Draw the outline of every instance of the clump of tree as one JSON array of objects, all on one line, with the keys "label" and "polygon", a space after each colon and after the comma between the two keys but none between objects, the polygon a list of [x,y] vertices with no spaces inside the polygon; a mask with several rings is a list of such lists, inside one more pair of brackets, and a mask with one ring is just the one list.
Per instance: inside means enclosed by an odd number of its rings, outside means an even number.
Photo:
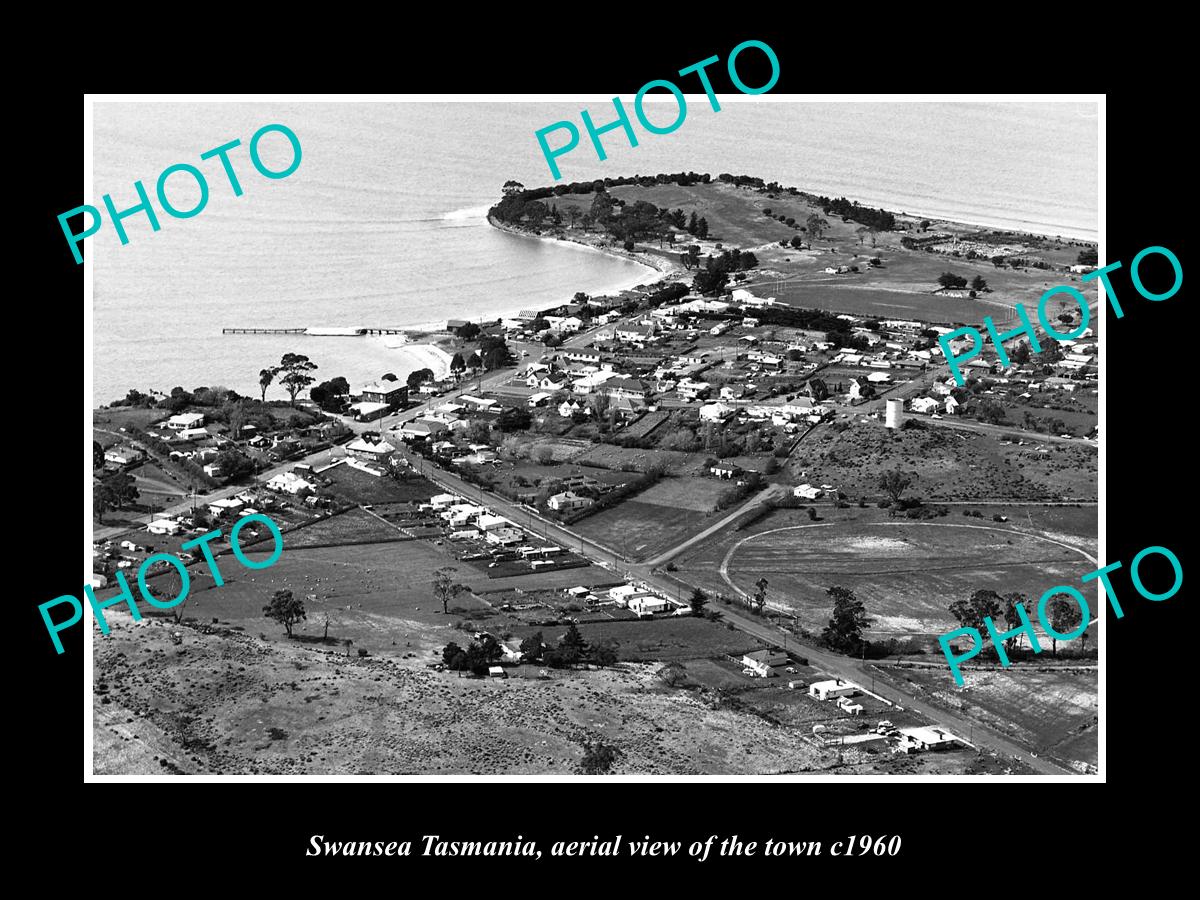
[{"label": "clump of tree", "polygon": [[443,649],[443,662],[451,671],[468,671],[477,676],[486,676],[488,668],[498,662],[503,654],[503,648],[494,636],[485,633],[478,640],[472,641],[465,650],[453,641]]},{"label": "clump of tree", "polygon": [[903,472],[897,468],[882,474],[879,479],[878,485],[888,496],[892,513],[900,507],[903,495],[913,483],[913,476]]},{"label": "clump of tree", "polygon": [[425,383],[431,382],[435,379],[434,372],[429,368],[421,368],[409,373],[406,379],[406,383],[410,391],[415,390]]},{"label": "clump of tree", "polygon": [[339,376],[316,385],[310,389],[310,397],[324,412],[339,413],[343,412],[348,402],[350,390],[348,381],[343,376]]},{"label": "clump of tree", "polygon": [[732,273],[748,270],[758,266],[758,260],[752,252],[743,252],[735,248],[715,256],[710,256],[693,280],[693,288],[697,293],[708,294],[719,293],[726,285]]},{"label": "clump of tree", "polygon": [[103,524],[104,513],[111,509],[121,509],[135,502],[139,496],[139,490],[133,477],[123,472],[117,472],[99,481],[93,488],[93,507],[98,523]]},{"label": "clump of tree", "polygon": [[938,283],[942,288],[949,289],[961,289],[967,287],[967,278],[948,271],[942,273],[938,278]]},{"label": "clump of tree", "polygon": [[826,592],[833,601],[832,614],[819,639],[821,645],[848,655],[863,655],[866,645],[863,634],[874,622],[867,614],[864,605],[851,590],[840,586],[832,586]]},{"label": "clump of tree", "polygon": [[218,467],[222,477],[231,482],[235,482],[254,474],[257,468],[255,462],[238,450],[234,449],[222,450],[215,458],[214,462]]},{"label": "clump of tree", "polygon": [[293,592],[289,590],[277,590],[274,594],[271,602],[263,607],[263,612],[266,617],[278,622],[284,626],[288,638],[293,637],[293,625],[302,620],[306,620],[306,611],[302,600],[294,596]]}]

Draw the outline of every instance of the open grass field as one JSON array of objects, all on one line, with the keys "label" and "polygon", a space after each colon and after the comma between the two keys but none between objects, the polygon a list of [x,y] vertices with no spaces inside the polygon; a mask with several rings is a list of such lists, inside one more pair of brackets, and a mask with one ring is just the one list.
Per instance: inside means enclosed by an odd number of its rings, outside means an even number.
[{"label": "open grass field", "polygon": [[424,478],[415,475],[400,481],[385,475],[377,477],[346,465],[340,465],[323,473],[322,477],[328,478],[332,483],[329,490],[344,501],[357,504],[369,504],[377,502],[403,502],[412,501],[423,502],[442,491]]},{"label": "open grass field", "polygon": [[636,496],[639,502],[676,510],[687,510],[704,513],[712,511],[720,494],[729,489],[731,483],[713,478],[665,478]]},{"label": "open grass field", "polygon": [[322,518],[288,533],[284,540],[285,551],[314,546],[368,543],[401,540],[405,536],[395,528],[368,512],[356,507],[335,515]]},{"label": "open grass field", "polygon": [[93,426],[120,433],[120,429],[131,426],[144,430],[152,424],[166,418],[170,415],[169,411],[152,408],[128,407],[121,406],[94,410],[92,416]]},{"label": "open grass field", "polygon": [[1041,755],[1053,757],[1068,764],[1075,760],[1096,765],[1098,757],[1098,739],[1096,719],[1098,709],[1097,676],[1095,671],[1038,669],[1019,664],[1006,670],[968,671],[964,674],[966,686],[959,690],[941,669],[877,667],[896,683],[921,690],[926,698],[957,713],[1006,733]]},{"label": "open grass field", "polygon": [[[225,584],[216,588],[210,579],[195,580],[183,614],[207,622],[214,618],[244,628],[248,634],[263,634],[268,644],[286,641],[283,627],[263,616],[262,609],[277,590],[289,590],[305,604],[307,619],[293,627],[302,640],[320,640],[328,617],[330,639],[349,640],[376,655],[420,652],[423,659],[459,634],[451,626],[460,619],[490,615],[491,609],[465,592],[450,602],[451,615],[444,614],[431,589],[434,570],[457,563],[440,548],[424,541],[312,548],[290,546],[285,535],[285,549],[277,562],[267,570],[246,570],[227,555],[219,558]],[[488,581],[459,563],[458,577],[471,581]],[[247,554],[252,558],[263,558],[260,552]]]},{"label": "open grass field", "polygon": [[584,536],[614,550],[625,558],[632,561],[650,558],[679,544],[711,522],[703,512],[643,502],[640,498],[624,501],[616,506],[587,517],[574,524],[572,528]]},{"label": "open grass field", "polygon": [[852,589],[876,621],[871,633],[875,637],[944,632],[957,625],[947,608],[955,599],[965,599],[976,590],[991,589],[1003,594],[1015,591],[1037,598],[1052,585],[1077,583],[1079,576],[1096,568],[1082,553],[1000,525],[949,522],[919,523],[898,520],[874,522],[858,521],[793,526],[761,532],[734,545],[727,556],[729,582],[750,594],[757,579],[768,578],[770,601],[795,611],[801,624],[818,631],[828,619],[833,606],[825,591],[835,585]]}]

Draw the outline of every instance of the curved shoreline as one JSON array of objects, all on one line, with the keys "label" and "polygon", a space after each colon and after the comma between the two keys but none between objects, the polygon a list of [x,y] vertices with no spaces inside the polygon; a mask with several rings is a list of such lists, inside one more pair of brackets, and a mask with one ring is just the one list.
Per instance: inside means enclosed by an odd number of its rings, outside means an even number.
[{"label": "curved shoreline", "polygon": [[658,276],[638,283],[649,285],[655,284],[682,273],[683,269],[664,258],[611,247],[601,247],[592,242],[575,237],[537,234],[497,220],[489,214],[485,217],[489,225],[503,232],[517,236],[531,238],[550,243],[568,243],[586,249],[639,264],[656,272]]}]

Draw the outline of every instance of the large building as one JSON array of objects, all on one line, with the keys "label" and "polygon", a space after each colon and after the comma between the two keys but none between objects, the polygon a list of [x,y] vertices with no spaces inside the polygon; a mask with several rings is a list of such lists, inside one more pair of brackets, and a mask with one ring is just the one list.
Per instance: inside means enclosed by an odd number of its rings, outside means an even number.
[{"label": "large building", "polygon": [[393,407],[403,405],[407,399],[407,387],[404,383],[397,381],[380,381],[363,387],[361,391],[361,400],[370,403],[383,403]]}]

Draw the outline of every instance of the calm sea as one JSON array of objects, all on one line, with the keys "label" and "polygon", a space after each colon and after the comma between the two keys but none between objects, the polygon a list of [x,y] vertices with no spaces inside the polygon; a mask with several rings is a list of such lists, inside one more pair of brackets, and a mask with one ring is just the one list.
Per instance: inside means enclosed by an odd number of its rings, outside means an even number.
[{"label": "calm sea", "polygon": [[[482,216],[510,177],[530,186],[552,182],[532,132],[559,119],[578,119],[579,103],[396,103],[95,104],[93,205],[109,192],[119,210],[137,203],[132,183],[140,178],[152,195],[159,171],[176,162],[196,163],[210,179],[208,208],[190,220],[161,217],[161,230],[153,233],[143,214],[125,220],[131,243],[121,247],[109,222],[87,245],[94,258],[94,402],[109,402],[133,387],[143,390],[216,384],[256,394],[258,371],[293,350],[317,361],[321,378],[343,375],[354,385],[415,367],[414,358],[376,338],[223,335],[222,327],[419,326],[549,305],[580,291],[594,292],[632,285],[652,274],[646,267],[575,247],[505,235],[488,226]],[[667,136],[640,135],[635,149],[608,135],[609,160],[600,163],[584,145],[560,160],[565,180],[680,170],[744,173],[893,209],[997,226],[1094,239],[1097,235],[1097,124],[1095,106],[1083,104],[800,104],[764,100],[724,103],[717,114],[704,103],[692,103],[682,128]],[[252,168],[246,144],[259,126],[279,122],[293,128],[303,145],[303,162],[288,179],[266,180]],[[199,153],[236,138],[244,145],[230,153],[245,193],[235,199],[216,161],[199,162]],[[286,140],[276,133],[261,144],[266,165],[281,170],[291,157]],[[193,205],[197,194],[187,175],[174,175],[168,195],[180,209]],[[587,103],[597,123],[607,121],[604,103]]]}]

